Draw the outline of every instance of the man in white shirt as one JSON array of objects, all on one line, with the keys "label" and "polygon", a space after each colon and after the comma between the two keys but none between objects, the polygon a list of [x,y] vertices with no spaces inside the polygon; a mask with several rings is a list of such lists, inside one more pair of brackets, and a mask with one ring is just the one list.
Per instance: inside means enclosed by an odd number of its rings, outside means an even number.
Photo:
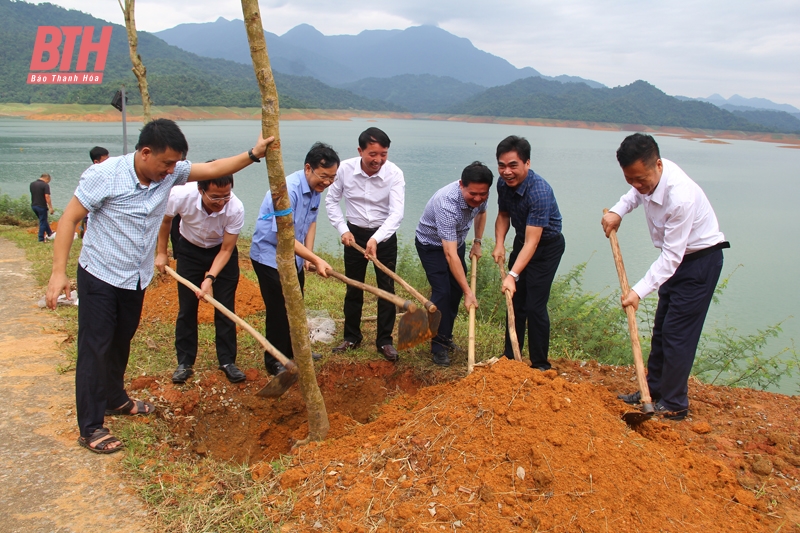
[{"label": "man in white shirt", "polygon": [[[326,208],[329,219],[340,235],[344,248],[345,273],[349,278],[364,282],[368,261],[367,257],[349,246],[354,242],[365,248],[367,255],[373,255],[391,270],[395,269],[397,257],[397,239],[396,234],[404,215],[404,196],[405,184],[403,172],[394,164],[387,160],[390,143],[389,137],[380,129],[371,126],[359,136],[358,157],[343,161],[339,167],[336,180],[328,190],[326,198]],[[344,303],[345,326],[343,342],[331,351],[342,352],[358,347],[362,341],[361,324],[364,291],[348,286]],[[389,361],[394,362],[399,358],[392,339],[396,310],[395,305],[380,298],[378,305],[376,344],[378,351]],[[375,268],[378,287],[394,294],[394,280],[379,269]],[[344,197],[348,220],[343,215],[339,202]]]},{"label": "man in white shirt", "polygon": [[[216,179],[175,187],[171,191],[158,236],[156,266],[163,273],[168,262],[167,245],[174,216],[180,215],[180,238],[177,244],[180,251],[180,259],[177,264],[177,273],[199,287],[197,293],[178,282],[179,311],[175,328],[175,344],[178,366],[172,377],[173,383],[183,383],[192,376],[198,348],[198,328],[197,317],[199,300],[207,293],[235,313],[235,295],[239,279],[237,240],[244,223],[244,208],[242,203],[233,193],[233,175],[228,175]],[[215,309],[215,340],[219,367],[231,383],[243,382],[246,376],[235,364],[237,352],[236,327],[232,320]]]},{"label": "man in white shirt", "polygon": [[[622,307],[633,306],[636,310],[641,299],[658,289],[659,300],[655,318],[648,367],[648,384],[658,415],[671,420],[683,420],[688,412],[688,381],[705,318],[723,266],[722,249],[729,247],[719,227],[715,213],[702,189],[673,162],[661,158],[657,143],[651,136],[637,133],[626,138],[617,151],[617,158],[626,180],[633,187],[601,219],[606,236],[620,227],[622,217],[640,205],[644,206],[646,219],[654,246],[662,251],[642,279],[622,298]],[[634,404],[641,402],[640,392],[618,396],[627,403]]]}]

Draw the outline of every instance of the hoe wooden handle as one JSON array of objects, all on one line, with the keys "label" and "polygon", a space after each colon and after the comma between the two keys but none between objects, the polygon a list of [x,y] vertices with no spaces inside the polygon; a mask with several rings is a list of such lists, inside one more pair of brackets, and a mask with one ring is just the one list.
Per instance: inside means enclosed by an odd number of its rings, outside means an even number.
[{"label": "hoe wooden handle", "polygon": [[[370,255],[369,258],[377,267],[396,281],[408,292],[421,303],[423,304],[429,313],[436,313],[437,307],[433,303],[423,296],[420,292],[415,289],[396,273],[387,267],[374,256]],[[366,250],[354,242],[350,246],[358,251],[366,255]]]},{"label": "hoe wooden handle", "polygon": [[[288,369],[296,365],[292,362],[251,326],[212,297],[206,294],[203,299],[209,303],[226,316],[251,334],[264,348],[268,352],[276,358]],[[168,273],[179,282],[192,290],[196,292],[200,290],[197,286],[178,274],[171,267],[167,266],[165,268]]]},{"label": "hoe wooden handle", "polygon": [[[646,380],[637,322],[635,312],[633,306],[624,307],[627,317],[628,326],[636,373],[637,380],[642,398],[642,404],[648,404],[652,403],[648,385]],[[617,236],[615,230],[612,230],[608,237],[611,244],[612,251],[622,293],[623,297],[628,293],[630,289]],[[602,213],[607,214],[609,209],[604,209]]]}]

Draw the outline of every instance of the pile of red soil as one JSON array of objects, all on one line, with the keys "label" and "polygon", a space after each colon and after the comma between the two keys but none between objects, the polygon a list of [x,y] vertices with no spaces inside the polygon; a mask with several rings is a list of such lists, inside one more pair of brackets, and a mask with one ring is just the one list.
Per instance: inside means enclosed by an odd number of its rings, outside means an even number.
[{"label": "pile of red soil", "polygon": [[[292,450],[292,445],[307,436],[306,408],[296,385],[279,399],[260,399],[253,395],[268,382],[262,371],[247,369],[247,382],[231,386],[220,372],[208,371],[183,386],[172,385],[168,376],[135,378],[131,389],[147,389],[158,405],[158,412],[171,427],[173,453],[250,463],[253,480],[279,484],[282,491],[265,499],[264,512],[288,531],[442,531],[669,531],[673,532],[760,531],[796,531],[800,522],[800,399],[758,391],[713,386],[690,380],[691,415],[683,422],[648,421],[632,430],[619,417],[630,408],[614,396],[634,389],[633,369],[563,360],[554,361],[554,370],[543,373],[504,359],[489,368],[480,368],[462,380],[425,387],[409,368],[380,361],[356,364],[338,361],[317,364],[317,376],[332,425],[326,441]],[[286,472],[273,471],[270,462],[284,454],[295,454]]]},{"label": "pile of red soil", "polygon": [[[158,274],[145,292],[145,296],[142,314],[141,322],[151,322],[174,323],[179,310],[177,281],[167,274]],[[266,309],[259,288],[257,284],[242,276],[239,281],[236,296],[235,313],[242,318]],[[198,323],[212,323],[214,319],[214,307],[206,302],[201,300],[198,311]],[[172,263],[174,269],[174,261]]]},{"label": "pile of red soil", "polygon": [[294,505],[287,519],[301,531],[417,531],[450,529],[466,531],[730,531],[773,531],[779,523],[766,515],[767,505],[739,485],[733,472],[725,464],[689,450],[671,423],[647,421],[637,433],[621,422],[619,405],[608,406],[595,385],[567,382],[553,370],[543,373],[516,362],[503,360],[489,368],[480,369],[460,382],[421,389],[415,396],[401,396],[385,407],[374,422],[353,428],[351,434],[297,450],[290,469],[280,475],[280,488],[293,490]]}]

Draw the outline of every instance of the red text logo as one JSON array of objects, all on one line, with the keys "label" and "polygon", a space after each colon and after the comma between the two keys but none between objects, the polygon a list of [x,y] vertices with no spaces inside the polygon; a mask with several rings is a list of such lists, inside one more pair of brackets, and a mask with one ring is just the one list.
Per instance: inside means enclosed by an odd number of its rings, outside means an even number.
[{"label": "red text logo", "polygon": [[[38,26],[27,84],[101,84],[112,33],[113,26],[104,26],[101,30],[98,42],[93,41],[95,27],[91,26]],[[80,36],[80,45],[74,70],[72,66],[76,43]],[[87,69],[91,53],[95,54],[93,70]]]}]

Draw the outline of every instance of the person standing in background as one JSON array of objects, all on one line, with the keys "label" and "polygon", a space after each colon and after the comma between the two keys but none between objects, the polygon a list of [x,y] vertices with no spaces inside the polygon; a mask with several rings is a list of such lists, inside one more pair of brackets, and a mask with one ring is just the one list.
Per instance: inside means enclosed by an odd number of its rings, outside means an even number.
[{"label": "person standing in background", "polygon": [[39,178],[30,184],[31,206],[39,221],[38,242],[46,242],[53,239],[55,234],[51,229],[48,220],[48,213],[53,215],[54,211],[51,200],[50,188],[51,176],[45,172]]},{"label": "person standing in background", "polygon": [[[96,146],[89,151],[90,158],[93,164],[100,164],[109,158],[109,151],[101,146]],[[87,215],[81,222],[76,230],[77,235],[82,239],[83,238],[88,227],[89,216]]]}]

